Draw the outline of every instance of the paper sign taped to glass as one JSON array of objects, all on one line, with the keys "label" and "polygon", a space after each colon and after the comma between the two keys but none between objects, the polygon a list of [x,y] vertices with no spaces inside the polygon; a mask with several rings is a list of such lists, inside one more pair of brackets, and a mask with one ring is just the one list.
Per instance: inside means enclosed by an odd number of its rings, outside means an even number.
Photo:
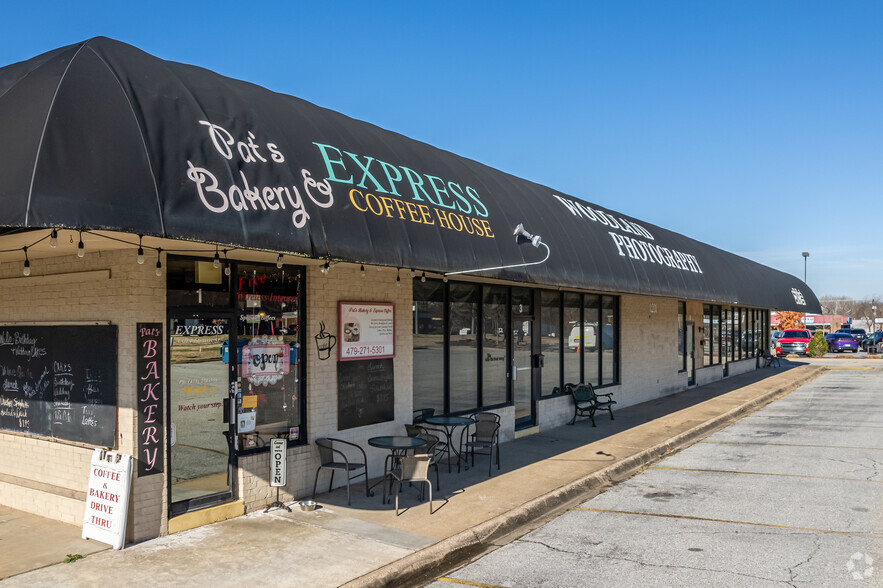
[{"label": "paper sign taped to glass", "polygon": [[263,386],[274,384],[290,371],[291,359],[291,350],[289,344],[284,341],[282,336],[276,336],[262,335],[251,340],[242,350],[242,374],[252,385]]},{"label": "paper sign taped to glass", "polygon": [[241,410],[238,415],[237,430],[238,433],[246,433],[254,431],[256,427],[256,418],[257,414],[255,410]]}]

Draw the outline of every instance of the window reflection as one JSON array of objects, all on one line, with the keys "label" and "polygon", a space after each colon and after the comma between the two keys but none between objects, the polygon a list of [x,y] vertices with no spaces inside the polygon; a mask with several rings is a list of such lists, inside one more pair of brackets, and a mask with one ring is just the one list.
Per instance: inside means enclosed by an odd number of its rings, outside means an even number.
[{"label": "window reflection", "polygon": [[450,411],[455,412],[473,409],[478,406],[478,388],[477,365],[478,338],[476,333],[478,324],[478,286],[473,284],[452,283],[449,289],[450,311],[449,330],[450,392]]},{"label": "window reflection", "polygon": [[437,414],[445,412],[444,399],[444,283],[438,280],[429,280],[425,282],[413,280],[414,296],[413,391],[413,405],[415,409],[426,408],[434,408]]},{"label": "window reflection", "polygon": [[544,290],[541,293],[541,304],[542,310],[540,351],[543,355],[545,366],[542,370],[542,382],[541,395],[551,394],[554,388],[561,386],[560,378],[561,340],[560,323],[561,317],[560,292]]},{"label": "window reflection", "polygon": [[[299,372],[301,357],[299,342],[299,290],[300,270],[260,265],[239,264],[234,279],[233,287],[236,301],[238,326],[238,341],[235,361],[240,365],[238,382],[242,396],[238,412],[240,448],[245,449],[267,445],[270,438],[282,435],[293,440],[301,439],[301,394]],[[233,353],[228,351],[228,356],[233,360]]]},{"label": "window reflection", "polygon": [[508,289],[501,286],[485,286],[484,290],[483,307],[482,376],[482,406],[490,406],[505,403],[507,399],[507,335],[508,331],[507,324]]}]

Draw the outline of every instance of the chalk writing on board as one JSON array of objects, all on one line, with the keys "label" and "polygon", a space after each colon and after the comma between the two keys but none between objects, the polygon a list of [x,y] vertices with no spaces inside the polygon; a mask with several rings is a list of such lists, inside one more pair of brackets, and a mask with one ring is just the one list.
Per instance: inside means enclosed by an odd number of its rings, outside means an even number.
[{"label": "chalk writing on board", "polygon": [[66,326],[0,326],[0,429],[9,430],[109,447],[114,445],[116,420],[117,348],[117,328],[113,326]]},{"label": "chalk writing on board", "polygon": [[338,426],[339,430],[394,420],[394,375],[392,358],[385,358],[344,362],[338,362]]}]

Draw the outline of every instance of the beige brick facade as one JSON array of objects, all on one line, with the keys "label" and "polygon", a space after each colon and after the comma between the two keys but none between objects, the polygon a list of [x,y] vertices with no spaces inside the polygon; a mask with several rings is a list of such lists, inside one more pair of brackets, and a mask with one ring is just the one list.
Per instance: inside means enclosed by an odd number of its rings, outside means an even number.
[{"label": "beige brick facade", "polygon": [[[356,265],[338,264],[326,276],[313,264],[306,269],[305,343],[300,356],[306,363],[306,432],[309,443],[288,449],[288,484],[280,492],[283,501],[310,495],[319,458],[313,440],[330,435],[360,444],[367,452],[371,477],[380,476],[386,452],[366,445],[369,437],[404,433],[402,423],[410,422],[412,413],[413,325],[411,280],[406,269],[397,284],[395,268],[368,267],[363,274]],[[165,277],[156,277],[152,263],[137,265],[134,250],[90,252],[82,260],[74,256],[32,260],[32,276],[21,277],[21,263],[0,264],[0,293],[4,301],[0,324],[28,323],[65,324],[101,321],[119,327],[117,438],[113,449],[131,455],[135,449],[137,430],[135,364],[136,322],[166,322]],[[378,301],[395,303],[395,421],[338,431],[337,424],[337,348],[329,360],[319,360],[314,338],[323,322],[328,333],[338,333],[338,302]],[[9,432],[0,432],[0,503],[74,524],[81,524],[92,447]],[[681,370],[681,358],[678,354],[678,299],[631,295],[620,296],[620,384],[609,388],[621,408],[687,389],[687,373]],[[168,533],[168,463],[164,474],[134,479],[129,512],[128,541],[139,540]],[[256,453],[239,458],[237,488],[247,512],[259,509],[276,499],[268,480],[268,453]],[[543,398],[538,402],[537,423],[539,431],[562,425],[573,415],[569,396]],[[696,360],[697,384],[723,378],[721,365],[702,368],[702,352],[697,331]],[[502,441],[514,437],[514,407],[508,406],[496,410],[502,416]],[[687,302],[687,320],[702,325],[702,302]],[[753,369],[754,359],[730,365],[731,374]],[[320,488],[327,488],[327,478],[322,477]]]}]

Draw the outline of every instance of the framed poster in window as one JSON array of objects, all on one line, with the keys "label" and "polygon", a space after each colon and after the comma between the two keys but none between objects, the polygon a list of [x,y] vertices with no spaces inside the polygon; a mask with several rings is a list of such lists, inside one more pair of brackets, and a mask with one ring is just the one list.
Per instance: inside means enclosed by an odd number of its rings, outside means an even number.
[{"label": "framed poster in window", "polygon": [[344,361],[374,358],[390,358],[395,356],[394,342],[395,336],[395,308],[393,303],[373,302],[339,302],[338,340],[339,360]]}]

